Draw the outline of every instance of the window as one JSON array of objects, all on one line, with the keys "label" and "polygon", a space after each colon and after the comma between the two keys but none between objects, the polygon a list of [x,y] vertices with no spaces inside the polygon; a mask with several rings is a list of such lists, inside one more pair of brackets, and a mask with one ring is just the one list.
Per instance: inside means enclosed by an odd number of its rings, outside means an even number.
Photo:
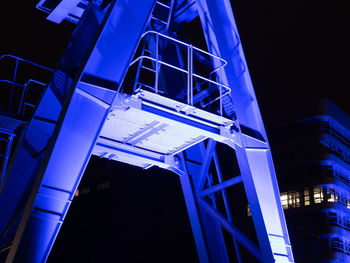
[{"label": "window", "polygon": [[288,194],[288,203],[289,207],[293,207],[292,208],[296,207],[300,207],[300,192],[292,192]]},{"label": "window", "polygon": [[339,217],[336,213],[332,212],[329,212],[327,215],[327,216],[329,220],[332,224],[338,224],[338,220],[341,221],[338,219],[341,219],[341,217]]},{"label": "window", "polygon": [[99,182],[96,187],[97,190],[102,190],[108,188],[110,185],[109,181],[105,181],[103,182]]},{"label": "window", "polygon": [[350,224],[349,217],[345,216],[342,218],[342,224],[344,227],[349,229],[350,228]]},{"label": "window", "polygon": [[327,189],[327,202],[338,202],[339,196],[333,189]]},{"label": "window", "polygon": [[310,189],[306,188],[304,190],[304,205],[306,206],[310,205],[310,199],[309,190]]},{"label": "window", "polygon": [[338,252],[342,252],[344,253],[346,249],[346,247],[344,247],[344,241],[336,237],[331,237],[329,243],[330,241],[330,247],[334,250]]},{"label": "window", "polygon": [[287,193],[282,193],[281,196],[281,201],[283,209],[287,209],[288,207],[288,197]]},{"label": "window", "polygon": [[328,213],[327,214],[328,218],[330,222],[331,223],[342,227],[348,230],[350,230],[350,220],[349,216],[346,216],[334,213],[335,212],[330,212]]},{"label": "window", "polygon": [[249,205],[248,203],[247,210],[247,214],[248,216],[252,216],[251,210]]},{"label": "window", "polygon": [[314,201],[315,205],[317,203],[321,203],[323,200],[323,194],[322,187],[314,187]]},{"label": "window", "polygon": [[282,193],[281,196],[280,196],[283,209],[293,208],[298,207],[300,207],[301,202],[300,193],[301,192],[296,191],[292,191],[287,193]]},{"label": "window", "polygon": [[349,255],[350,253],[350,241],[348,240],[343,240],[343,238],[341,237],[320,237],[322,238],[318,238],[316,242],[317,242],[318,247],[322,249],[323,250],[331,249],[334,251],[342,253]]},{"label": "window", "polygon": [[90,192],[90,188],[91,187],[87,186],[82,188],[79,190],[79,195],[81,195],[86,194]]}]

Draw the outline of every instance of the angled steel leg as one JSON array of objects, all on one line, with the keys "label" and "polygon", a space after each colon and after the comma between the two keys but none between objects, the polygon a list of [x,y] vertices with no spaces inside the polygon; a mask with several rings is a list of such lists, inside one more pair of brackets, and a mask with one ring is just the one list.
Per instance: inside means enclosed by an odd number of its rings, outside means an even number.
[{"label": "angled steel leg", "polygon": [[[16,262],[45,262],[47,258],[69,208],[72,199],[109,111],[116,93],[113,89],[117,89],[123,79],[154,6],[156,1],[120,0],[113,2],[105,13],[92,4],[83,21],[76,32],[76,42],[72,41],[59,68],[44,95],[20,143],[14,162],[12,173],[0,198],[0,211],[9,211],[8,215],[0,218],[0,236],[7,227],[12,218],[16,216],[16,208],[21,207],[21,215],[14,238],[5,263]],[[15,192],[17,183],[24,192]],[[91,37],[88,42],[86,36],[87,31]],[[101,88],[97,86],[96,82],[105,86]],[[29,196],[23,195],[26,191],[30,192]],[[54,81],[54,78],[66,81]]]},{"label": "angled steel leg", "polygon": [[249,203],[264,262],[294,262],[287,229],[285,221],[271,155],[264,126],[262,120],[244,55],[236,24],[229,0],[219,0],[215,1],[205,0],[197,0],[197,6],[199,15],[208,46],[210,52],[219,56],[229,62],[220,78],[231,88],[231,99],[236,113],[238,125],[241,135],[242,144],[236,147],[236,156]]},{"label": "angled steel leg", "polygon": [[180,180],[186,203],[189,214],[190,221],[195,241],[200,262],[210,262],[206,243],[202,223],[201,225],[201,220],[198,211],[198,206],[195,193],[193,190],[193,184],[189,174],[183,154],[180,154],[181,158],[181,163],[183,167],[184,174],[180,175]]}]

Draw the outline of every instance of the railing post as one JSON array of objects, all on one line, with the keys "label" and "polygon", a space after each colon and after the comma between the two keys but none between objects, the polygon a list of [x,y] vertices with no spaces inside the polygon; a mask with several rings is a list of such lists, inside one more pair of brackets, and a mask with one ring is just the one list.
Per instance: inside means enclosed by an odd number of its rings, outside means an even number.
[{"label": "railing post", "polygon": [[190,104],[190,46],[187,46],[187,104]]},{"label": "railing post", "polygon": [[155,75],[156,73],[155,78],[155,92],[157,95],[158,91],[158,83],[159,67],[159,35],[160,34],[156,33],[156,70]]},{"label": "railing post", "polygon": [[220,115],[223,116],[223,112],[222,97],[222,66],[220,66],[219,71],[219,92],[220,100],[219,98],[220,106]]},{"label": "railing post", "polygon": [[193,49],[191,44],[190,47],[190,67],[191,65],[190,70],[190,88],[191,102],[192,107],[193,105],[193,80],[192,76],[193,70]]},{"label": "railing post", "polygon": [[[22,94],[18,110],[17,115],[20,116],[21,114],[22,107],[24,102],[24,98],[26,94],[28,83],[28,81],[24,86],[22,93]],[[23,108],[23,112],[24,114],[24,110]]]},{"label": "railing post", "polygon": [[192,45],[188,45],[187,51],[188,49],[187,60],[188,73],[187,78],[187,103],[193,105],[193,82],[192,78],[193,72],[193,50]]},{"label": "railing post", "polygon": [[[12,104],[13,97],[15,85],[13,84],[12,84],[10,96],[10,99],[8,111],[11,112]],[[18,66],[18,60],[19,59],[15,58],[16,62],[14,72],[13,79],[13,83],[16,83],[16,79]]]}]

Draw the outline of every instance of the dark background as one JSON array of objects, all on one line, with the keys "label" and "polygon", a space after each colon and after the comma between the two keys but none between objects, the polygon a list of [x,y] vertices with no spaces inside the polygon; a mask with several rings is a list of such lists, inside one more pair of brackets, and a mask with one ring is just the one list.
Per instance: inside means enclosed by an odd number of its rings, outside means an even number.
[{"label": "dark background", "polygon": [[[269,1],[247,0],[237,0],[231,2],[263,119],[268,130],[292,119],[295,112],[306,111],[312,101],[322,98],[328,98],[350,115],[350,106],[348,94],[349,60],[349,10],[346,6],[346,1],[329,1],[273,0]],[[66,256],[73,252],[70,248],[80,247],[80,261],[75,262],[109,262],[111,253],[98,259],[93,255],[100,255],[97,251],[110,251],[120,258],[133,258],[132,262],[170,262],[169,257],[175,262],[185,261],[192,262],[196,256],[193,250],[193,243],[180,186],[177,178],[159,170],[144,172],[137,168],[133,169],[126,165],[113,165],[105,170],[102,176],[127,175],[127,179],[122,180],[120,176],[115,177],[115,185],[120,185],[117,195],[110,196],[108,191],[99,197],[84,201],[86,205],[70,211],[67,218],[75,218],[81,222],[79,230],[69,224],[62,229],[81,236],[71,235],[69,239],[64,238],[61,231],[57,241],[64,250],[56,250],[56,262],[69,262]],[[58,62],[74,28],[74,24],[64,21],[60,26],[44,19],[47,15],[35,8],[36,1],[21,0],[23,1],[6,1],[1,5],[0,26],[0,54],[9,53],[54,68]],[[108,213],[110,207],[119,213],[118,226],[112,230],[108,226],[113,220],[103,219]],[[97,240],[107,234],[113,235],[112,242],[97,245],[88,241],[92,239]],[[148,244],[135,244],[144,241],[150,238]],[[87,171],[93,171],[92,163]],[[175,236],[169,239],[169,235]]]},{"label": "dark background", "polygon": [[[350,105],[348,101],[348,75],[350,54],[349,21],[349,9],[346,5],[346,1],[315,1],[289,0],[285,1],[271,0],[267,1],[249,0],[237,0],[231,2],[254,86],[264,121],[268,127],[273,123],[279,122],[284,119],[297,108],[304,107],[310,99],[329,98],[346,112],[350,113]],[[56,66],[75,25],[65,21],[60,26],[44,19],[47,15],[35,8],[36,1],[6,1],[1,5],[0,28],[1,37],[0,46],[0,54],[9,53],[52,67]]]},{"label": "dark background", "polygon": [[233,7],[255,89],[265,123],[280,122],[287,116],[288,117],[296,110],[301,107],[307,108],[309,101],[321,98],[328,98],[348,113],[350,113],[350,107],[347,96],[349,87],[348,79],[349,75],[349,40],[347,34],[350,23],[348,13],[349,9],[345,5],[345,1],[298,1],[232,1]]}]

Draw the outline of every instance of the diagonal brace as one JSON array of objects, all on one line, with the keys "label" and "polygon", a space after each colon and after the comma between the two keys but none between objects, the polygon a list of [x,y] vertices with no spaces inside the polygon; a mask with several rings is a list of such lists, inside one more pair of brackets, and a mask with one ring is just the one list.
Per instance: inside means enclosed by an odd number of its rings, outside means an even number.
[{"label": "diagonal brace", "polygon": [[216,192],[224,189],[235,185],[243,181],[241,176],[237,176],[233,178],[232,178],[221,183],[215,185],[209,188],[207,188],[201,191],[197,194],[199,197],[203,197]]},{"label": "diagonal brace", "polygon": [[200,168],[198,181],[196,189],[197,192],[203,189],[210,165],[212,158],[213,154],[215,150],[216,141],[212,140],[214,139],[209,139],[205,154],[203,160],[201,168]]},{"label": "diagonal brace", "polygon": [[201,207],[216,220],[242,245],[257,259],[261,262],[262,262],[262,256],[260,251],[258,247],[253,243],[231,223],[219,212],[210,205],[205,201],[198,198],[198,202]]}]

